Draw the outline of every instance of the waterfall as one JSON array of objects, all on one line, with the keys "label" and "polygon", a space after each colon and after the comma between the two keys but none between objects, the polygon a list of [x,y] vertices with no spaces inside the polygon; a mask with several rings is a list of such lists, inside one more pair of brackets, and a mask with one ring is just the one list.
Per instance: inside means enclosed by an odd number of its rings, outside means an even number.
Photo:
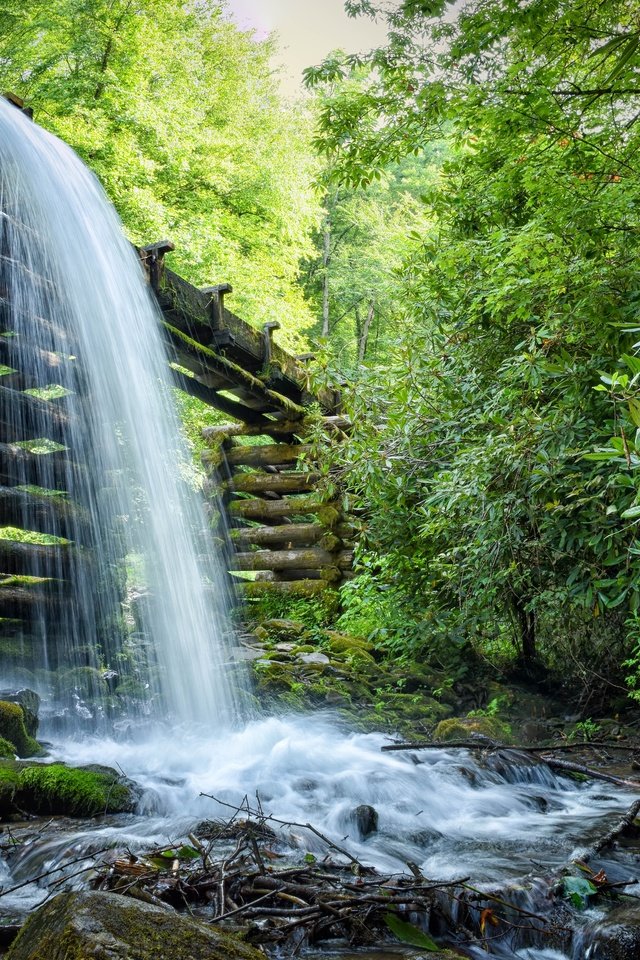
[{"label": "waterfall", "polygon": [[[71,149],[0,98],[0,374],[0,525],[4,530],[0,545],[0,612],[5,640],[0,648],[2,677],[48,692],[67,705],[67,713],[99,724],[126,702],[175,720],[214,726],[228,723],[237,710],[223,667],[228,605],[224,570],[207,545],[205,506],[185,478],[190,469],[190,452],[182,436],[169,383],[170,371],[161,340],[159,316],[137,257],[98,182]],[[6,527],[35,532],[30,545]]]}]

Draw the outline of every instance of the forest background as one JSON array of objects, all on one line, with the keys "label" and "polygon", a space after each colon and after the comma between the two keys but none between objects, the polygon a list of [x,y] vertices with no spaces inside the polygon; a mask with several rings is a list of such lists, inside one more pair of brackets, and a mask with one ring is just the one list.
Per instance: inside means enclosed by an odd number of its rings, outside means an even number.
[{"label": "forest background", "polygon": [[[306,72],[307,91],[296,103],[283,97],[272,65],[277,39],[261,40],[234,24],[220,0],[0,0],[0,84],[28,101],[41,124],[71,143],[100,178],[133,241],[144,244],[169,236],[176,246],[171,265],[194,283],[232,282],[235,311],[257,325],[278,319],[284,346],[317,352],[316,378],[340,378],[354,427],[350,440],[333,451],[326,483],[339,485],[363,524],[356,577],[344,587],[338,627],[368,639],[392,658],[433,660],[453,681],[479,659],[489,672],[570,678],[585,700],[629,691],[640,699],[640,367],[639,186],[640,2],[605,0],[597,6],[580,0],[477,0],[453,7],[439,0],[348,1],[348,14],[387,23],[388,41],[366,54],[334,52]],[[211,413],[183,394],[179,402],[193,442]],[[316,623],[323,611],[299,601],[284,611]]]}]

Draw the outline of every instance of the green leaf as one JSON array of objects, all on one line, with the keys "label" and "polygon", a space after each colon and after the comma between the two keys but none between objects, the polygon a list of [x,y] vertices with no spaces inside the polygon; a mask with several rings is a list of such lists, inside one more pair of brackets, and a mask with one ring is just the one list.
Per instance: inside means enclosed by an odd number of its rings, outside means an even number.
[{"label": "green leaf", "polygon": [[304,859],[305,862],[310,864],[315,863],[317,858],[311,853],[309,853],[309,852],[305,854]]},{"label": "green leaf", "polygon": [[621,514],[622,518],[627,519],[634,519],[640,517],[640,505],[636,505],[631,507],[626,510]]},{"label": "green leaf", "polygon": [[563,889],[565,897],[571,900],[571,901],[576,908],[581,909],[585,907],[589,897],[597,893],[597,888],[588,880],[582,877],[568,876],[563,879]]},{"label": "green leaf", "polygon": [[391,932],[402,942],[432,952],[437,952],[439,948],[435,941],[416,926],[400,919],[397,914],[389,912],[385,914],[384,919],[386,925]]}]

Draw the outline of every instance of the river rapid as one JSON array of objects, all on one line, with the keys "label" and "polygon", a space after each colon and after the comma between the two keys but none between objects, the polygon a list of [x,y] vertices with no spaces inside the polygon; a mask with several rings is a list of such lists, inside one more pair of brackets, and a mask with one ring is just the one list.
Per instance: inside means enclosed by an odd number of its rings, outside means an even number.
[{"label": "river rapid", "polygon": [[[389,739],[381,734],[352,733],[327,717],[292,716],[257,720],[239,729],[208,735],[202,730],[158,727],[152,735],[64,741],[53,745],[52,757],[77,765],[98,763],[114,767],[138,783],[143,790],[137,814],[75,823],[66,820],[50,824],[5,857],[0,870],[4,890],[57,868],[53,877],[27,884],[0,898],[0,910],[7,917],[23,914],[43,901],[53,878],[59,888],[85,886],[91,874],[77,858],[94,854],[99,863],[110,848],[137,853],[175,844],[203,820],[226,820],[243,804],[291,825],[276,827],[293,857],[335,855],[320,838],[300,825],[309,823],[362,862],[386,873],[407,873],[412,861],[430,881],[467,878],[485,890],[516,890],[518,904],[539,904],[542,889],[561,868],[612,827],[634,798],[632,793],[595,782],[580,783],[554,774],[545,764],[513,751],[485,754],[445,748],[393,754],[380,751]],[[543,947],[514,951],[499,941],[489,955],[548,960],[566,956]],[[378,814],[377,831],[361,838],[353,819],[356,806],[371,805]],[[633,878],[635,853],[607,861],[607,875],[618,881]]]}]

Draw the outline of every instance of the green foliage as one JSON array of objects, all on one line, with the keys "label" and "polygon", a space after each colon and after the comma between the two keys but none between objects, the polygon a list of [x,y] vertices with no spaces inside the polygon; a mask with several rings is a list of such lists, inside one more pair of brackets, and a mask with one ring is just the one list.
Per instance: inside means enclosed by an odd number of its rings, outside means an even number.
[{"label": "green foliage", "polygon": [[295,344],[312,319],[296,282],[300,258],[310,253],[310,233],[320,214],[311,181],[316,165],[310,146],[310,120],[304,108],[282,102],[271,63],[273,41],[259,41],[233,24],[220,0],[202,0],[191,4],[167,0],[32,0],[26,5],[13,0],[0,0],[0,82],[33,106],[37,120],[72,145],[96,172],[135,242],[145,244],[168,236],[177,246],[172,262],[187,278],[201,284],[228,281],[234,285],[233,309],[257,323],[280,320],[284,342]]},{"label": "green foliage", "polygon": [[387,46],[362,57],[336,54],[307,76],[310,84],[329,92],[322,107],[319,145],[328,157],[334,180],[352,189],[370,183],[373,174],[444,141],[441,174],[421,196],[424,208],[413,249],[403,255],[401,321],[384,357],[355,382],[350,407],[355,430],[331,467],[350,487],[350,502],[368,511],[363,573],[345,592],[344,625],[383,623],[392,605],[408,610],[423,636],[407,639],[413,650],[431,650],[468,642],[497,665],[514,655],[532,671],[539,657],[565,673],[568,662],[585,687],[617,680],[632,643],[625,622],[639,605],[636,527],[640,514],[636,459],[640,462],[638,371],[633,332],[640,294],[637,276],[638,240],[634,211],[640,194],[631,159],[640,145],[628,98],[640,63],[636,24],[638,3],[604,2],[588,19],[579,3],[535,0],[524,9],[504,0],[468,4],[455,21],[438,19],[442,4],[351,4],[353,12],[386,17],[392,29]]}]

